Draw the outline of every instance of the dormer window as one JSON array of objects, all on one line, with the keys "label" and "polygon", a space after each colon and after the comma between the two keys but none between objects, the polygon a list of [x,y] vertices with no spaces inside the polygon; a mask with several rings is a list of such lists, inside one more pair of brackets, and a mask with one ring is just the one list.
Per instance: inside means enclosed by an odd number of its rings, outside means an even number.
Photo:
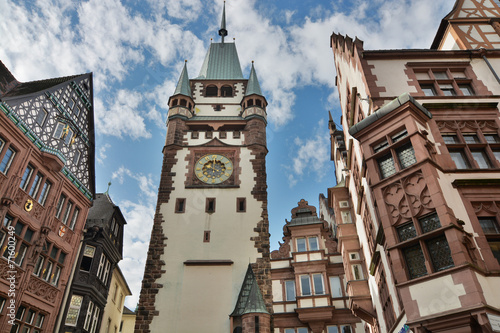
[{"label": "dormer window", "polygon": [[296,242],[297,244],[297,252],[315,251],[319,250],[319,246],[318,239],[315,235],[314,237],[307,237],[297,238]]},{"label": "dormer window", "polygon": [[206,87],[205,96],[206,97],[217,97],[218,95],[218,89],[215,85],[211,85]]}]

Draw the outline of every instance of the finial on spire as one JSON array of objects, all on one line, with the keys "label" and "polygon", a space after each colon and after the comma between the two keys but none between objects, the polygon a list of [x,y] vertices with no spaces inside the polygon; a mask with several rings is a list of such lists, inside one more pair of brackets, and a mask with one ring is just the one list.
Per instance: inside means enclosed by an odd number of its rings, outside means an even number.
[{"label": "finial on spire", "polygon": [[112,184],[110,180],[108,183],[108,185],[107,189],[105,193],[107,195],[109,195],[109,189]]},{"label": "finial on spire", "polygon": [[223,11],[221,23],[221,27],[218,32],[222,39],[222,43],[224,43],[224,37],[227,36],[228,33],[226,29],[226,22],[225,5],[225,0],[224,2]]}]

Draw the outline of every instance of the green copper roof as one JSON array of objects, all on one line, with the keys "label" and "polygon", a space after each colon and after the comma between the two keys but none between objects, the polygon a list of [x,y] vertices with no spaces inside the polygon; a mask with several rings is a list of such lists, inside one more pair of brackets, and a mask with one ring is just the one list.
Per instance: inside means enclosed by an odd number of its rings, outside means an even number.
[{"label": "green copper roof", "polygon": [[236,80],[244,79],[241,68],[236,48],[235,43],[212,43],[208,51],[199,75],[197,79],[217,80],[221,79]]},{"label": "green copper roof", "polygon": [[173,95],[175,95],[179,94],[187,96],[192,97],[187,69],[187,62],[185,62],[184,67],[179,79],[177,86]]},{"label": "green copper roof", "polygon": [[252,313],[268,313],[264,301],[253,272],[251,265],[249,265],[243,283],[235,308],[231,316],[241,316],[245,314]]},{"label": "green copper roof", "polygon": [[250,75],[248,82],[246,91],[245,96],[248,96],[254,94],[258,95],[263,96],[262,93],[258,79],[256,74],[253,62],[252,61],[252,65]]}]

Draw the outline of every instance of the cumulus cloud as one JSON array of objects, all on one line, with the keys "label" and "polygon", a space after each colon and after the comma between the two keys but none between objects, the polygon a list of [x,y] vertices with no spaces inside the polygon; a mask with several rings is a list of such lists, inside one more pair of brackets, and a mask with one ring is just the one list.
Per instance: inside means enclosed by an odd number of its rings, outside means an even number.
[{"label": "cumulus cloud", "polygon": [[311,136],[307,138],[294,137],[294,140],[292,164],[291,166],[281,166],[284,168],[288,178],[290,187],[294,187],[303,177],[313,175],[317,182],[322,181],[325,176],[328,169],[327,165],[329,162],[329,149],[330,147],[329,138],[325,123],[322,118],[318,123],[317,127],[311,132]]},{"label": "cumulus cloud", "polygon": [[121,184],[132,182],[138,189],[136,192],[136,197],[123,200],[117,203],[127,222],[125,229],[123,244],[123,255],[124,259],[120,262],[120,266],[125,273],[127,281],[132,291],[133,295],[127,298],[127,306],[133,310],[138,302],[149,243],[150,236],[153,223],[156,199],[156,184],[152,175],[145,175],[141,173],[135,173],[122,165],[112,174],[112,179]]}]

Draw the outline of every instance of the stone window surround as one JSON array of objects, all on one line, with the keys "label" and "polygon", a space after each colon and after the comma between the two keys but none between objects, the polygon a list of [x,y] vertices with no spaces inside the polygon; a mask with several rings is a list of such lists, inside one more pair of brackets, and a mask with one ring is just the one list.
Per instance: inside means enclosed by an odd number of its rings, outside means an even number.
[{"label": "stone window surround", "polygon": [[[416,232],[415,236],[403,241],[399,240],[399,243],[388,249],[391,250],[397,247],[401,253],[401,257],[404,263],[403,264],[406,268],[406,276],[408,280],[410,280],[444,270],[455,266],[447,267],[437,270],[435,269],[433,263],[433,258],[428,249],[428,242],[444,236],[446,240],[449,248],[449,243],[445,235],[445,230],[450,226],[444,227],[441,225],[435,229],[425,232],[422,231],[420,222],[426,218],[437,213],[434,212],[414,217],[410,219],[405,219],[393,227],[397,228],[407,224],[412,223]],[[423,256],[426,273],[418,276],[411,276],[408,262],[404,250],[419,246]],[[450,252],[450,258],[453,260]]]},{"label": "stone window surround", "polygon": [[[411,165],[402,165],[400,153],[402,149],[410,147],[414,149],[411,141],[411,137],[408,133],[405,127],[401,127],[385,135],[370,146],[373,154],[371,158],[375,159],[377,162],[379,175],[380,179],[385,179],[390,177],[407,168]],[[382,160],[384,159],[391,160],[394,167],[394,172],[391,174],[384,177],[381,167]],[[401,137],[400,136],[405,130],[407,134]],[[415,160],[413,164],[417,162],[415,157]]]},{"label": "stone window surround", "polygon": [[[450,78],[444,82],[451,82],[454,87],[455,91],[459,90],[456,96],[446,96],[446,98],[469,98],[463,94],[458,87],[459,83],[469,84],[476,96],[479,95],[492,95],[492,94],[480,79],[479,80],[473,70],[469,61],[443,62],[435,61],[437,62],[409,62],[404,66],[406,67],[405,72],[409,78],[408,85],[410,86],[414,86],[418,93],[412,93],[411,96],[417,96],[420,98],[442,98],[446,95],[440,91],[437,81],[433,75],[429,80],[425,81],[428,84],[432,84],[437,94],[436,96],[425,96],[424,92],[421,88],[416,72],[424,72],[427,70],[428,72],[437,71],[446,71]],[[458,71],[463,71],[467,77],[463,79],[451,79],[451,72],[455,72]]]},{"label": "stone window surround", "polygon": [[[486,119],[472,120],[436,120],[441,136],[442,145],[449,153],[452,152],[460,153],[465,162],[465,168],[460,168],[456,165],[456,169],[496,169],[500,168],[500,162],[497,158],[500,153],[500,141],[495,143],[489,142],[485,136],[493,135],[500,140],[499,127],[496,120],[485,118]],[[480,152],[485,154],[484,157],[488,166],[487,168],[481,168],[473,155],[473,152]],[[444,139],[455,137],[455,143],[447,142]],[[471,138],[475,138],[475,142],[469,142]],[[478,126],[482,124],[485,126]]]}]

